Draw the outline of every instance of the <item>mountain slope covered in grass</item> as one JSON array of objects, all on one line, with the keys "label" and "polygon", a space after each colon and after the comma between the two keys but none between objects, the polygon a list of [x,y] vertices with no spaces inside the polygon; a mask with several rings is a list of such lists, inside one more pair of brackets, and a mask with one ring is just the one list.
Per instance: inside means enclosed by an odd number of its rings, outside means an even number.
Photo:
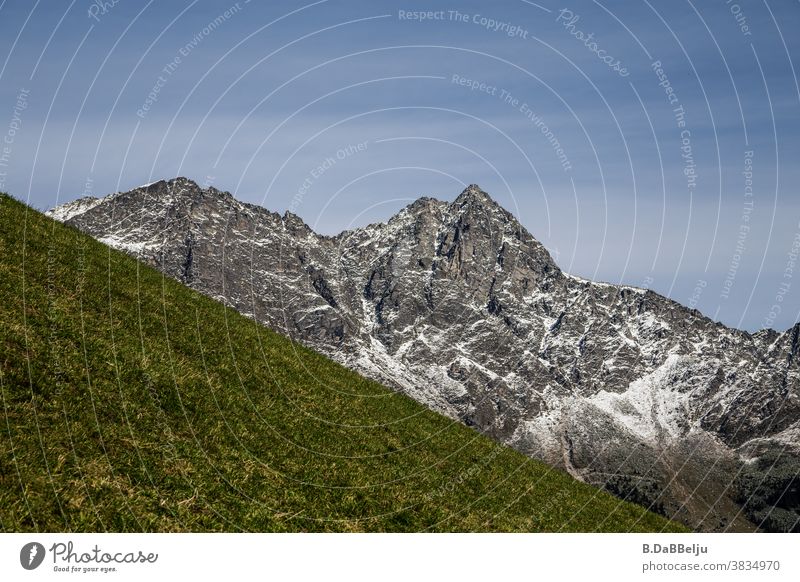
[{"label": "mountain slope covered in grass", "polygon": [[495,442],[329,360],[73,229],[60,224],[0,193],[0,389],[2,412],[0,427],[0,529],[12,531],[683,531],[681,526],[589,486]]}]

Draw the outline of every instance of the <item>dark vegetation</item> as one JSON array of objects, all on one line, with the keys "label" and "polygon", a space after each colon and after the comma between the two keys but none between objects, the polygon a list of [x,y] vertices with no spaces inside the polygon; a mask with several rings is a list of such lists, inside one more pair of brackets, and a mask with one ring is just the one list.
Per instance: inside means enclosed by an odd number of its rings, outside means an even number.
[{"label": "dark vegetation", "polygon": [[800,458],[790,454],[770,451],[751,464],[745,465],[737,481],[738,502],[742,504],[747,517],[764,530],[775,532],[800,532]]}]

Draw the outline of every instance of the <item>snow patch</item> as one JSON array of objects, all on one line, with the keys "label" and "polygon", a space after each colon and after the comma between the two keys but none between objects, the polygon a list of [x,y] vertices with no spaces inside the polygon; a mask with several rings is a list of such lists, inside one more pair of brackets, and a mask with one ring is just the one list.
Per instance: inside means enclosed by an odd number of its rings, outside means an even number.
[{"label": "snow patch", "polygon": [[104,198],[85,197],[55,207],[45,212],[45,215],[60,222],[65,222],[74,217],[89,211],[103,202]]},{"label": "snow patch", "polygon": [[669,387],[668,378],[679,370],[686,368],[687,358],[671,353],[664,363],[651,373],[631,383],[626,391],[620,394],[603,390],[586,400],[616,419],[621,425],[644,441],[655,444],[662,438],[677,438],[686,431],[681,427],[681,420],[686,418],[687,400],[688,396]]}]

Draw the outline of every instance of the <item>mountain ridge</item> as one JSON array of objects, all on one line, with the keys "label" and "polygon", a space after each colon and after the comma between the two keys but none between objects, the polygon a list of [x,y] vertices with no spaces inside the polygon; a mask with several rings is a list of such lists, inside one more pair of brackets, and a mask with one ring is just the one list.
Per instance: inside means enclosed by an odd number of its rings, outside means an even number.
[{"label": "mountain ridge", "polygon": [[547,251],[515,217],[474,184],[469,186],[450,203],[420,197],[387,220],[327,237],[315,233],[304,223],[202,188],[186,178],[176,178],[71,209],[59,206],[51,215],[141,259],[194,288],[356,370],[524,452],[625,497],[656,506],[699,529],[750,528],[743,509],[727,490],[711,483],[737,480],[744,466],[778,450],[797,455],[800,430],[800,370],[797,363],[799,325],[784,332],[765,331],[754,334],[730,328],[651,290],[591,281],[563,273]]},{"label": "mountain ridge", "polygon": [[[245,206],[272,213],[280,217],[282,221],[298,224],[322,239],[340,239],[348,234],[373,227],[384,226],[403,212],[416,206],[431,203],[442,206],[451,206],[470,193],[478,193],[482,198],[517,222],[516,218],[478,185],[474,183],[470,184],[451,202],[430,196],[420,196],[383,221],[372,222],[360,227],[349,228],[330,235],[316,232],[299,214],[287,209],[283,213],[272,211],[260,204],[238,200],[231,192],[210,186],[204,188],[195,180],[185,177],[178,177],[170,179],[162,179],[136,187],[128,191],[122,191],[99,197],[91,196],[84,196],[45,211],[44,215],[65,223],[76,214],[88,211],[94,204],[111,200],[116,194],[123,194],[139,190],[147,190],[160,184],[169,186],[176,182],[183,182],[191,188],[214,192]],[[606,285],[654,294],[692,311],[714,323],[752,336],[771,333],[784,334],[800,327],[800,320],[783,330],[767,327],[752,331],[729,326],[721,321],[715,319],[696,308],[689,307],[652,289],[627,283],[588,279],[562,270],[564,275],[578,281],[599,285]],[[551,256],[552,263],[560,269]],[[530,234],[526,227],[518,224]]]},{"label": "mountain ridge", "polygon": [[[265,206],[251,202],[239,201],[233,194],[226,190],[219,190],[210,185],[204,189],[197,181],[183,176],[171,179],[163,179],[136,187],[128,191],[120,191],[102,197],[84,196],[45,211],[45,215],[64,223],[74,215],[89,210],[93,204],[108,201],[117,194],[123,194],[139,190],[146,190],[162,183],[168,186],[176,181],[183,181],[189,186],[218,193],[243,205],[266,211],[280,216],[283,221],[300,225],[320,238],[335,240],[360,230],[386,225],[401,213],[416,206],[431,203],[442,206],[454,205],[460,197],[472,190],[480,192],[495,206],[515,220],[517,219],[477,184],[470,184],[451,202],[430,196],[420,196],[402,208],[385,220],[368,223],[364,226],[345,229],[333,234],[318,233],[298,214],[287,209],[282,213],[270,210]],[[696,308],[689,307],[652,289],[627,283],[588,279],[562,270],[564,275],[578,281],[601,285],[606,285],[654,294],[692,311],[714,323],[752,336],[771,333],[784,334],[800,326],[799,321],[783,330],[772,328],[761,328],[753,331],[729,326]]]},{"label": "mountain ridge", "polygon": [[497,443],[282,336],[72,228],[65,227],[0,192],[0,387],[4,420],[0,438],[0,530],[12,532],[213,532],[618,531],[687,531],[681,525],[614,498]]}]

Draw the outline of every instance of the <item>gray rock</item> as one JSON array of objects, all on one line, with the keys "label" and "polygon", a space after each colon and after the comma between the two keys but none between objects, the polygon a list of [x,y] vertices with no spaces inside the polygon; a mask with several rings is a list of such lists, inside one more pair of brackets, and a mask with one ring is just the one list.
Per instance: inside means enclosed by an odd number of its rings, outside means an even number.
[{"label": "gray rock", "polygon": [[562,272],[539,242],[511,215],[473,184],[450,203],[422,197],[383,224],[374,224],[329,238],[315,233],[295,214],[280,215],[234,199],[231,195],[178,177],[98,200],[84,199],[55,208],[50,215],[142,260],[199,291],[365,375],[386,384],[525,453],[561,467],[573,475],[704,530],[754,529],[737,506],[731,485],[745,462],[778,449],[800,453],[799,324],[784,333],[769,330],[752,334],[727,327],[649,290],[587,281]]}]

